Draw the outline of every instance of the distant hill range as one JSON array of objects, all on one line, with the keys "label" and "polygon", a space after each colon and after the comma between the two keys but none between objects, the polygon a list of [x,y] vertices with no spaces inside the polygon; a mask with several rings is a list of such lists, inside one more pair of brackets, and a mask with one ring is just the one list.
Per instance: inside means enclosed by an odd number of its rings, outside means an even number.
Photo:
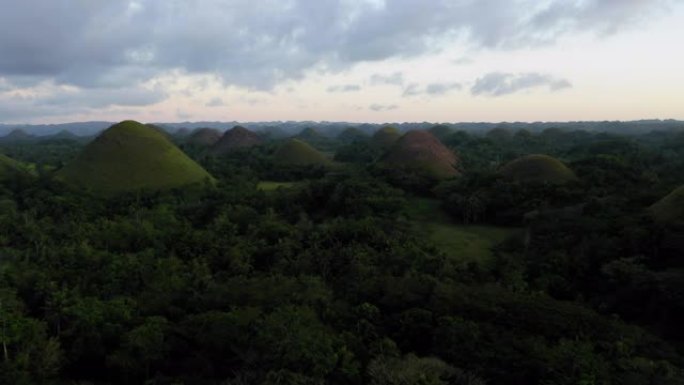
[{"label": "distant hill range", "polygon": [[[584,130],[590,132],[605,132],[632,135],[644,134],[653,131],[684,131],[684,121],[674,120],[639,120],[635,121],[539,122],[502,122],[498,123],[486,122],[474,122],[454,123],[432,122],[399,123],[395,122],[369,123],[294,121],[254,122],[240,122],[234,121],[222,122],[210,121],[171,123],[150,122],[173,134],[185,128],[182,132],[204,127],[213,128],[223,132],[239,125],[255,132],[270,133],[275,137],[294,136],[309,128],[325,136],[335,137],[350,127],[354,127],[364,134],[371,135],[381,128],[389,125],[403,132],[414,130],[427,130],[439,125],[442,134],[448,130],[460,130],[477,133],[485,133],[496,128],[512,132],[524,129],[536,133],[551,129],[566,131]],[[78,136],[94,136],[117,122],[92,121],[74,123],[29,125],[25,124],[0,124],[0,136],[4,136],[15,130],[19,129],[30,135],[39,137],[53,135],[65,130]]]}]

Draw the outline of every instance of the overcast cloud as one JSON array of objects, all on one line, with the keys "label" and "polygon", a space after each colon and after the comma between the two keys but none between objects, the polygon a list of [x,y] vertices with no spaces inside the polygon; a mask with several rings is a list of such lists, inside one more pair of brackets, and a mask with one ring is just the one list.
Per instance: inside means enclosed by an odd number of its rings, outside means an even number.
[{"label": "overcast cloud", "polygon": [[[309,70],[337,73],[348,70],[358,63],[416,57],[445,49],[457,38],[473,49],[507,50],[551,44],[562,36],[579,31],[605,35],[630,27],[670,4],[669,0],[493,0],[259,0],[185,0],[165,1],[89,0],[0,0],[0,93],[47,82],[78,87],[81,91],[72,94],[56,90],[55,98],[68,98],[63,103],[91,108],[114,105],[144,105],[164,99],[164,92],[137,89],[126,102],[119,91],[125,87],[138,87],[156,77],[175,71],[182,74],[208,74],[216,76],[225,85],[257,90],[268,90],[285,81],[303,79]],[[472,89],[475,94],[502,95],[544,80],[506,78],[508,86],[491,86],[497,79],[488,74]],[[403,73],[374,74],[369,80],[372,85],[404,85]],[[436,85],[425,90],[428,94],[439,95],[456,88]],[[355,90],[347,86],[337,89],[330,85],[330,92]],[[552,89],[562,83],[549,83]]]},{"label": "overcast cloud", "polygon": [[345,68],[352,63],[421,54],[438,48],[439,39],[458,34],[465,34],[472,45],[486,47],[513,47],[547,43],[568,32],[579,28],[600,33],[613,32],[661,7],[668,1],[619,0],[559,0],[544,2],[532,0],[388,0],[384,2],[357,0],[260,0],[146,1],[0,0],[0,73],[6,76],[19,75],[55,78],[62,82],[85,87],[129,84],[148,79],[160,71],[171,69],[182,69],[189,72],[216,73],[227,83],[257,88],[269,88],[280,80],[301,77],[304,70],[319,64],[333,68]]},{"label": "overcast cloud", "polygon": [[558,79],[546,74],[532,73],[519,74],[501,73],[490,73],[476,80],[470,91],[474,95],[501,96],[532,88],[541,87],[545,87],[552,91],[556,91],[572,87],[571,83],[564,79]]}]

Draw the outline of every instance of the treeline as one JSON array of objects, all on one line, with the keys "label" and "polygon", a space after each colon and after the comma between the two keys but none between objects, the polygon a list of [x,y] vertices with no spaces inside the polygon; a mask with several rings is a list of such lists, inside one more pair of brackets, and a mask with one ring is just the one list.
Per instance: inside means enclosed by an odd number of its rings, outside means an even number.
[{"label": "treeline", "polygon": [[[376,154],[335,170],[284,168],[270,162],[268,146],[216,158],[198,151],[193,154],[219,181],[215,188],[133,193],[105,199],[87,195],[53,180],[49,171],[3,182],[0,197],[0,384],[112,384],[116,383],[209,384],[681,384],[684,378],[683,337],[680,326],[684,322],[683,229],[680,223],[658,223],[644,210],[683,180],[684,140],[675,134],[655,135],[643,140],[579,132],[493,133],[483,137],[449,130],[440,139],[460,154],[464,176],[441,183],[410,174],[392,174],[371,164]],[[495,248],[493,266],[459,262],[458,256],[447,255],[417,233],[406,209],[415,194],[437,198],[456,223],[515,226],[525,230]],[[559,157],[577,174],[577,180],[566,184],[511,181],[498,175],[499,166],[521,155],[540,152]],[[257,189],[259,180],[304,180],[298,187],[267,192]],[[61,156],[41,158],[53,168],[74,149],[65,147]],[[21,156],[39,158],[40,147]]]}]

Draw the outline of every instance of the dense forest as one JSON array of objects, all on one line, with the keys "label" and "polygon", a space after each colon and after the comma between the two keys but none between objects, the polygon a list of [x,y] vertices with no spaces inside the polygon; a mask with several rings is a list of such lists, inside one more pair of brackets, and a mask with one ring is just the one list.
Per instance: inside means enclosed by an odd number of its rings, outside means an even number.
[{"label": "dense forest", "polygon": [[[231,134],[250,145],[221,144],[215,132],[205,137],[164,133],[160,127],[147,125],[154,132],[125,159],[111,159],[120,140],[102,135],[93,141],[69,137],[0,141],[0,224],[0,384],[286,384],[459,385],[684,384],[684,189],[684,126],[630,135],[562,128],[497,127],[478,133],[441,125],[413,134],[390,128],[375,136],[350,127],[335,137],[313,127],[287,139],[254,134],[239,126]],[[155,146],[173,156],[173,169],[198,183],[175,185],[154,172],[138,176],[144,181],[159,179],[161,188],[115,189],[113,176],[93,188],[81,184],[99,178],[93,164],[141,164],[171,162],[166,158],[148,159],[145,153]]]}]

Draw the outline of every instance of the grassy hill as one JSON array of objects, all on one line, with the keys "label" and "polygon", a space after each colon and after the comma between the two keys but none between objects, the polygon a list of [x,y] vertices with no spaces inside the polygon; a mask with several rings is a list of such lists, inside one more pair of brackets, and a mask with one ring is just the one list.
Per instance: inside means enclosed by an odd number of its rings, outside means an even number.
[{"label": "grassy hill", "polygon": [[338,140],[345,143],[350,143],[355,141],[368,139],[368,135],[367,135],[362,131],[355,127],[348,127],[340,133],[337,137]]},{"label": "grassy hill", "polygon": [[305,142],[298,139],[290,139],[278,148],[274,154],[274,160],[277,164],[288,165],[306,166],[309,165],[329,165],[331,162],[326,156]]},{"label": "grassy hill", "polygon": [[539,154],[534,154],[521,157],[510,162],[503,166],[499,171],[500,175],[512,180],[523,182],[545,182],[561,184],[577,179],[574,172],[557,159],[547,155]]},{"label": "grassy hill", "polygon": [[213,145],[220,140],[222,135],[220,131],[212,128],[199,128],[191,133],[186,139],[186,143],[193,145],[199,146],[203,146],[208,147]]},{"label": "grassy hill", "polygon": [[395,143],[401,136],[399,130],[394,127],[386,126],[376,131],[372,137],[372,142],[376,145],[382,147],[389,147]]},{"label": "grassy hill", "polygon": [[27,172],[21,163],[2,154],[0,154],[0,181],[6,180],[14,175]]},{"label": "grassy hill", "polygon": [[37,138],[33,135],[29,134],[23,130],[19,129],[15,129],[6,135],[0,138],[0,142],[10,143],[19,142],[25,142],[33,140]]},{"label": "grassy hill", "polygon": [[134,121],[124,121],[109,128],[92,141],[75,160],[58,172],[58,177],[70,183],[104,194],[109,194],[144,189],[159,190],[177,187],[213,179],[204,169],[188,157],[163,135],[154,129]]},{"label": "grassy hill", "polygon": [[381,163],[386,166],[405,167],[437,179],[444,179],[458,175],[459,173],[455,166],[459,162],[454,153],[447,148],[433,135],[426,131],[410,131],[403,136],[394,144],[389,152],[381,159]]},{"label": "grassy hill", "polygon": [[241,126],[235,126],[235,127],[225,132],[218,142],[216,142],[212,148],[212,152],[216,154],[223,154],[238,149],[251,147],[259,145],[263,143],[262,138],[257,134]]},{"label": "grassy hill", "polygon": [[650,213],[658,222],[665,222],[684,221],[684,185],[677,188],[669,194],[657,202],[648,209]]}]

